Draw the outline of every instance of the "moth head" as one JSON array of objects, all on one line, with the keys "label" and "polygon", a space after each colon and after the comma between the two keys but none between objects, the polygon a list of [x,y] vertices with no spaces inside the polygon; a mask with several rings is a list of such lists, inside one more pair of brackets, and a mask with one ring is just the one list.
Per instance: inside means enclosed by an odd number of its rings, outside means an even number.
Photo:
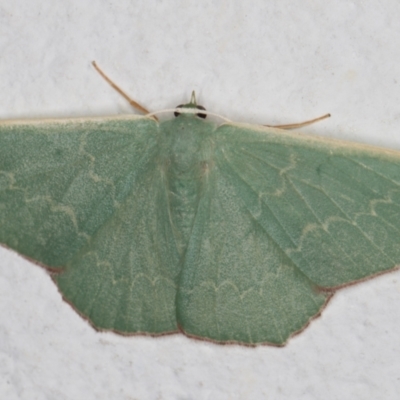
[{"label": "moth head", "polygon": [[[192,109],[205,110],[203,111],[207,110],[202,106],[197,104],[195,95],[195,91],[192,91],[192,93],[191,98],[189,103],[185,104],[178,105],[176,108]],[[196,116],[201,118],[205,119],[207,115],[204,113],[195,113]],[[174,114],[176,118],[178,116],[182,113],[175,111]]]}]

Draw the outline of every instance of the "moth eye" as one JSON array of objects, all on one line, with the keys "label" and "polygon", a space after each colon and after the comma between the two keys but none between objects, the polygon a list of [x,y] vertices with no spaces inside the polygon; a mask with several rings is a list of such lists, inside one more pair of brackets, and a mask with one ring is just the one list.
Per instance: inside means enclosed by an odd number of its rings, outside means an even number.
[{"label": "moth eye", "polygon": [[[179,116],[181,113],[175,111],[174,114],[175,117]],[[185,105],[182,104],[180,105],[179,105],[175,108],[181,108]]]},{"label": "moth eye", "polygon": [[[196,116],[205,119],[207,116],[207,114],[203,113],[196,113]],[[197,106],[196,104],[196,108],[199,110],[203,110],[206,111],[206,109],[202,106]],[[175,117],[180,116],[178,115],[182,114],[176,111],[175,110],[174,115]],[[179,105],[175,108],[182,108],[186,106],[182,104],[180,105]]]},{"label": "moth eye", "polygon": [[[204,119],[207,117],[207,114],[201,113],[197,113],[196,116],[197,116]],[[201,106],[196,106],[197,109],[206,111],[205,107]]]}]

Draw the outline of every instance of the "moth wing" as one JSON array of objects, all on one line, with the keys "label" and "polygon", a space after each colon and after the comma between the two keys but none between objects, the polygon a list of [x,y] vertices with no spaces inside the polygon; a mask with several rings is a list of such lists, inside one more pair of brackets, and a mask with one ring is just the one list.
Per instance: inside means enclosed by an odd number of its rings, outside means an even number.
[{"label": "moth wing", "polygon": [[130,119],[119,119],[50,121],[46,123],[7,123],[0,126],[0,242],[55,272],[53,277],[65,299],[97,328],[129,333],[135,332],[162,333],[176,330],[175,305],[176,282],[179,263],[170,223],[166,190],[159,154],[157,122],[144,118]]},{"label": "moth wing", "polygon": [[184,331],[193,336],[207,337],[220,342],[232,341],[251,344],[266,342],[281,345],[292,335],[306,326],[311,319],[318,314],[335,288],[393,269],[400,261],[400,158],[398,153],[330,140],[320,139],[273,129],[225,124],[216,131],[214,165],[210,169],[207,188],[199,204],[199,208],[186,255],[178,293],[178,319]]},{"label": "moth wing", "polygon": [[[249,211],[262,211],[258,220],[303,272],[321,287],[332,288],[348,284],[391,269],[400,262],[400,152],[374,148],[370,146],[325,139],[273,130],[262,131],[249,134],[242,144],[230,144],[226,150],[224,159],[239,180],[248,184],[250,192],[256,193],[259,207],[254,209],[255,202],[247,201]],[[241,131],[227,126],[223,130],[231,142],[235,136],[240,143]]]}]

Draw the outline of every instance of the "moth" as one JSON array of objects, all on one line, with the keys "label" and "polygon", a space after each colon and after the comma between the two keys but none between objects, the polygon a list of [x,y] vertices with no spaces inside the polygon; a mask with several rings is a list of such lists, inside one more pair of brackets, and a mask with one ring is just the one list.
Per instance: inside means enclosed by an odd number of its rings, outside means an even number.
[{"label": "moth", "polygon": [[[400,152],[306,135],[278,128],[226,122],[219,125],[204,119],[208,112],[197,104],[193,94],[191,102],[175,109],[175,118],[159,123],[152,115],[29,121],[5,121],[0,124],[0,243],[48,269],[64,299],[97,329],[114,331],[125,335],[136,334],[161,335],[180,331],[189,336],[224,343],[284,345],[290,337],[304,329],[324,308],[337,289],[394,269],[400,263]],[[147,110],[129,99],[132,104],[147,114]]]}]

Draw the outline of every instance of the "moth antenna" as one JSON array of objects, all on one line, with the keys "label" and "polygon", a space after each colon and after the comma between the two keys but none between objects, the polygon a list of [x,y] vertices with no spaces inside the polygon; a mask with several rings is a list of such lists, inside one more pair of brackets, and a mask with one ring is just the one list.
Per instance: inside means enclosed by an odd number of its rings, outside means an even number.
[{"label": "moth antenna", "polygon": [[318,122],[331,116],[332,115],[328,113],[320,117],[310,120],[299,123],[290,124],[280,125],[264,125],[264,126],[277,128],[290,130],[291,129],[295,129],[303,127]]},{"label": "moth antenna", "polygon": [[[92,64],[98,73],[108,82],[110,86],[114,89],[127,100],[132,107],[141,112],[145,114],[149,114],[150,112],[144,107],[137,102],[132,99],[118,86],[104,73],[96,63],[95,61],[92,61]],[[158,120],[157,117],[154,116],[155,119]]]}]

